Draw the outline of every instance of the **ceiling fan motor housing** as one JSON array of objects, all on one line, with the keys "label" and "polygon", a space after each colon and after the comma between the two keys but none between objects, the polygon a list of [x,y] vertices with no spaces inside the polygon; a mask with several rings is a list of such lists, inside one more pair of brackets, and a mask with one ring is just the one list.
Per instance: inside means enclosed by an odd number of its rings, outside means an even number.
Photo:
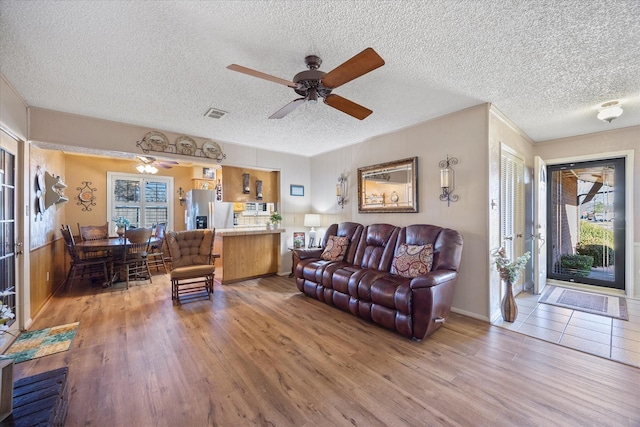
[{"label": "ceiling fan motor housing", "polygon": [[299,73],[294,76],[293,80],[298,86],[293,90],[300,95],[305,97],[308,95],[309,89],[314,88],[316,89],[318,96],[324,98],[331,93],[331,89],[323,86],[321,82],[322,77],[326,74],[325,72],[313,69],[306,70]]}]

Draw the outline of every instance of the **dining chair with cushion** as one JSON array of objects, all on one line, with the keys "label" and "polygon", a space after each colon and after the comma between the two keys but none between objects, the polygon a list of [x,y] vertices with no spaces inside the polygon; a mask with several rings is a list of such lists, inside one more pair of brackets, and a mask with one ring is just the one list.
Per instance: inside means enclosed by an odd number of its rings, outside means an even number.
[{"label": "dining chair with cushion", "polygon": [[108,257],[87,256],[84,252],[77,250],[74,237],[68,225],[62,225],[61,231],[65,244],[67,252],[71,259],[69,270],[65,280],[68,290],[70,290],[74,279],[79,274],[80,278],[100,276],[104,278],[105,283],[109,282],[108,267],[110,260]]},{"label": "dining chair with cushion", "polygon": [[149,268],[155,267],[158,272],[159,268],[163,268],[165,274],[168,272],[165,258],[164,249],[164,243],[166,227],[166,223],[158,223],[155,228],[155,235],[156,239],[153,244],[150,245],[148,256],[148,262]]},{"label": "dining chair with cushion", "polygon": [[213,292],[215,271],[214,260],[212,253],[215,233],[215,229],[201,229],[185,231],[168,231],[165,236],[172,265],[170,273],[172,288],[172,299],[175,304],[181,304],[180,296],[189,297],[205,296],[209,299]]},{"label": "dining chair with cushion", "polygon": [[127,229],[123,238],[120,253],[116,258],[113,267],[125,270],[126,286],[128,290],[130,281],[149,280],[152,284],[151,274],[148,263],[149,242],[152,234],[152,228],[136,228],[132,229]]}]

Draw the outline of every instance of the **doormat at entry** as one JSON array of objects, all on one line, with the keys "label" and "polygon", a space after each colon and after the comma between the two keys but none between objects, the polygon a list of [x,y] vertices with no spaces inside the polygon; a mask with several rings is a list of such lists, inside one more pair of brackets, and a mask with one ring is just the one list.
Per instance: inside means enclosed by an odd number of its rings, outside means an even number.
[{"label": "doormat at entry", "polygon": [[538,302],[567,308],[571,309],[624,320],[628,320],[628,315],[626,299],[621,297],[605,295],[581,291],[548,285],[545,288]]},{"label": "doormat at entry", "polygon": [[28,332],[22,333],[8,349],[3,356],[14,359],[14,363],[18,363],[65,351],[69,349],[75,335],[79,326],[79,322]]}]

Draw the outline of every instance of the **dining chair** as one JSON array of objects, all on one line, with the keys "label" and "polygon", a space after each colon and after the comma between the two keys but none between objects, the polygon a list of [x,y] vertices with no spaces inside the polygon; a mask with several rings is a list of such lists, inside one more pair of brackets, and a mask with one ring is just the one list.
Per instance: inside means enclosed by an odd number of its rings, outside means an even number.
[{"label": "dining chair", "polygon": [[[95,225],[81,226],[78,222],[77,224],[78,226],[79,236],[82,241],[86,241],[95,240],[105,239],[109,238],[108,222],[104,225]],[[89,251],[85,253],[87,257],[99,257],[97,258],[108,256],[108,253],[98,250],[93,251]]]},{"label": "dining chair", "polygon": [[172,266],[170,273],[172,288],[172,299],[175,305],[181,303],[180,296],[191,297],[205,296],[209,299],[214,290],[214,277],[215,273],[214,258],[212,254],[215,233],[215,229],[201,229],[185,231],[168,231],[165,236]]},{"label": "dining chair", "polygon": [[108,222],[104,225],[95,225],[81,226],[78,222],[79,235],[83,241],[92,240],[96,240],[109,238],[109,230],[108,226],[109,224]]},{"label": "dining chair", "polygon": [[64,282],[70,291],[73,281],[78,273],[82,279],[86,276],[91,277],[101,274],[105,278],[105,283],[109,282],[108,269],[108,265],[111,260],[107,257],[86,256],[83,252],[77,250],[74,237],[68,225],[62,225],[61,231],[67,251],[71,259],[70,267]]},{"label": "dining chair", "polygon": [[152,234],[152,228],[136,228],[134,229],[127,229],[123,238],[119,256],[115,259],[114,267],[124,269],[126,280],[126,287],[128,290],[130,281],[148,280],[152,283],[151,273],[149,268],[148,261],[149,242]]},{"label": "dining chair", "polygon": [[166,227],[166,223],[158,223],[155,228],[155,236],[157,239],[154,243],[150,245],[148,256],[148,262],[149,268],[155,267],[157,272],[161,266],[165,274],[168,272],[167,267],[165,260],[164,247],[163,249],[164,243]]}]

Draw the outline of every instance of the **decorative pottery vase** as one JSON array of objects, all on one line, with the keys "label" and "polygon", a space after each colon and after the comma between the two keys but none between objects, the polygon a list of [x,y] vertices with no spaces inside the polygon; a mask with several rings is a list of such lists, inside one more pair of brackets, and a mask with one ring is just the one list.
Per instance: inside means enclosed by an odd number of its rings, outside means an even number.
[{"label": "decorative pottery vase", "polygon": [[117,225],[116,232],[116,233],[119,237],[123,237],[125,233],[125,226],[123,225]]},{"label": "decorative pottery vase", "polygon": [[503,319],[508,322],[514,322],[517,316],[518,309],[517,304],[515,298],[513,294],[513,287],[511,281],[505,280],[506,285],[505,294],[502,300],[501,307],[501,311]]}]

